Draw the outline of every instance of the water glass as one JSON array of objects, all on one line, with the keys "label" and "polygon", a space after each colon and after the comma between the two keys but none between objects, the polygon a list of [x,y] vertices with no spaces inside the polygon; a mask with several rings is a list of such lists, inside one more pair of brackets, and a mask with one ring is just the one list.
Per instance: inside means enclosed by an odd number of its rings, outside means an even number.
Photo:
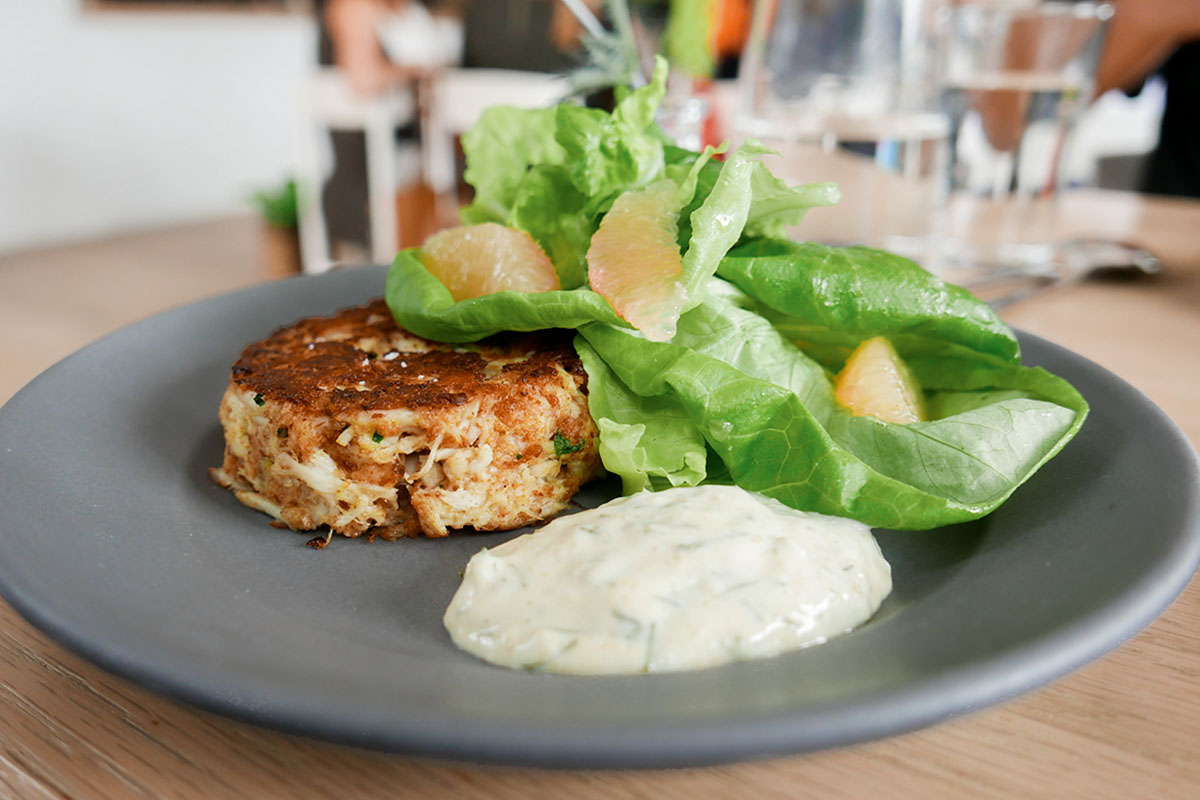
[{"label": "water glass", "polygon": [[1080,114],[1091,99],[1097,63],[1111,6],[1093,2],[1035,2],[1031,0],[975,1],[944,7],[939,15],[941,104],[950,122],[949,200],[942,221],[938,259],[946,269],[986,271],[1005,270],[1054,272],[1071,268],[1070,260],[1084,256],[1055,240],[1055,199],[1070,183],[1061,168]]},{"label": "water glass", "polygon": [[936,3],[917,0],[761,0],[757,1],[739,78],[739,103],[733,122],[735,137],[756,137],[784,156],[771,164],[773,170],[792,182],[835,180],[844,197],[837,210],[811,216],[801,235],[837,243],[865,243],[888,246],[903,240],[924,241],[928,236],[945,177],[948,122],[937,106],[936,59]]}]

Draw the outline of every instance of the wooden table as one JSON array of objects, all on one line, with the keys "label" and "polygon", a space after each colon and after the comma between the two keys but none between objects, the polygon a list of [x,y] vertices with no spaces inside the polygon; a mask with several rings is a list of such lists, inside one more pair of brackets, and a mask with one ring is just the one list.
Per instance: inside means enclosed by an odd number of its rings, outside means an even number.
[{"label": "wooden table", "polygon": [[[593,797],[697,798],[702,797],[1200,797],[1200,582],[1194,581],[1176,603],[1147,630],[1111,654],[1054,684],[1018,699],[907,735],[838,750],[757,763],[691,770],[597,773],[473,767],[354,750],[265,731],[187,708],[103,672],[34,630],[8,607],[0,603],[0,797],[61,798],[468,797],[472,798]],[[1169,268],[1160,279],[1129,284],[1095,283],[1041,296],[1006,310],[1009,321],[1090,357],[1140,388],[1181,425],[1195,447],[1200,439],[1200,203],[1141,200],[1137,196],[1094,193],[1071,206],[1068,227],[1142,241],[1159,253]],[[64,274],[55,258],[0,261],[0,310],[26,343],[0,346],[0,378],[31,369],[47,336],[56,352],[163,306],[253,281],[253,274],[223,266],[180,286],[155,283],[172,256],[182,252],[177,243],[162,248],[164,260],[144,267],[146,291],[106,290],[114,273],[136,281],[135,269],[114,257],[112,271]],[[17,387],[0,384],[0,400]]]}]

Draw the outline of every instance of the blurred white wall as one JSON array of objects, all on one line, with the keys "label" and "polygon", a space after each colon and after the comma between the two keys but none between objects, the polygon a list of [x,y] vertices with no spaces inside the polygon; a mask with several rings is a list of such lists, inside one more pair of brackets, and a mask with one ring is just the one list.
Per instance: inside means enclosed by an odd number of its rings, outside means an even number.
[{"label": "blurred white wall", "polygon": [[315,59],[315,28],[308,16],[264,13],[178,13],[130,12],[82,13],[79,0],[0,0],[4,23],[0,28],[0,251],[245,211],[251,191],[276,185],[294,170],[300,132],[299,90]]}]

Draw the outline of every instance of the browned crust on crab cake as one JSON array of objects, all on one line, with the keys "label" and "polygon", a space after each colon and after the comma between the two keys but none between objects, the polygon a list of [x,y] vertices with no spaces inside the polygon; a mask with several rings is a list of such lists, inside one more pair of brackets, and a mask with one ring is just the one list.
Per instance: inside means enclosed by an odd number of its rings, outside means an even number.
[{"label": "browned crust on crab cake", "polygon": [[226,442],[223,465],[211,472],[215,481],[233,490],[242,502],[274,516],[296,531],[328,527],[345,536],[445,536],[448,529],[506,530],[537,522],[557,514],[598,468],[597,431],[587,409],[586,376],[566,330],[502,335],[469,345],[449,345],[422,339],[398,327],[382,299],[326,317],[306,318],[246,347],[235,365],[219,410]]}]

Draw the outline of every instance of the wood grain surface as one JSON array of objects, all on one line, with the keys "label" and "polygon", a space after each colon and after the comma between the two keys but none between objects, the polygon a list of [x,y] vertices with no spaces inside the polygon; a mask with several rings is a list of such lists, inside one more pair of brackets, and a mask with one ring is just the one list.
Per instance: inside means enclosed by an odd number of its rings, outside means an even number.
[{"label": "wood grain surface", "polygon": [[[762,762],[689,770],[622,772],[545,771],[461,765],[355,750],[267,731],[188,708],[104,672],[55,644],[0,602],[0,798],[316,798],[433,797],[489,798],[910,797],[1114,797],[1200,797],[1200,584],[1194,580],[1177,602],[1149,628],[1107,656],[1039,691],[917,732],[853,747]],[[5,400],[43,368],[104,333],[156,311],[263,280],[256,270],[257,233],[253,220],[234,219],[0,257],[0,309],[8,331],[0,340],[0,400]],[[1156,280],[1090,283],[1033,298],[1004,312],[1011,323],[1071,348],[1122,376],[1162,407],[1197,446],[1200,432],[1200,203],[1144,199],[1132,195],[1090,193],[1071,206],[1066,225],[1073,230],[1141,241],[1162,256],[1168,270]]]}]

